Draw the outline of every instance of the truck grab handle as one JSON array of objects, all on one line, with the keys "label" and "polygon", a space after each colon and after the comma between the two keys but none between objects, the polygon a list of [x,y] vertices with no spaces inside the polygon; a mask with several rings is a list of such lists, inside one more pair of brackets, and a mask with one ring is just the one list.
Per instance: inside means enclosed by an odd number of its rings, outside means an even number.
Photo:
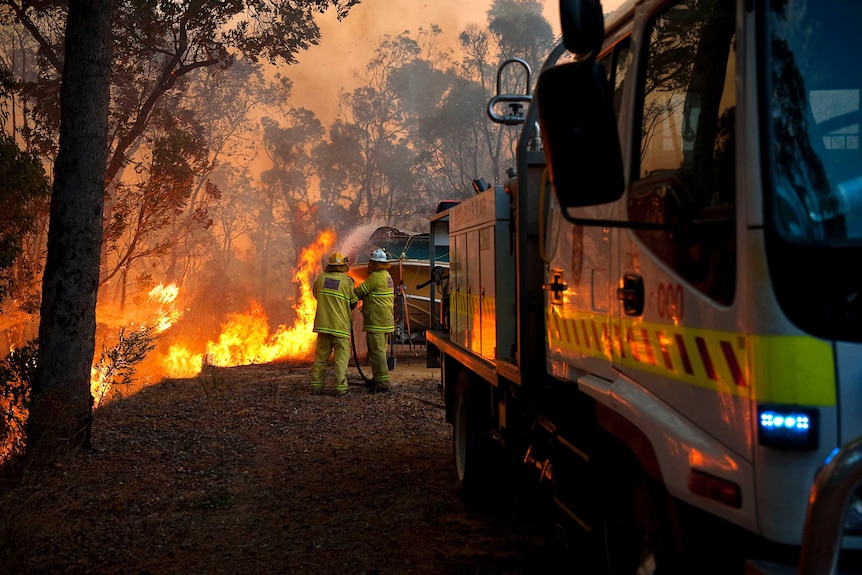
[{"label": "truck grab handle", "polygon": [[797,575],[831,575],[836,573],[845,515],[850,498],[862,482],[862,436],[831,453],[825,464],[818,472],[811,489],[804,527],[800,559]]}]

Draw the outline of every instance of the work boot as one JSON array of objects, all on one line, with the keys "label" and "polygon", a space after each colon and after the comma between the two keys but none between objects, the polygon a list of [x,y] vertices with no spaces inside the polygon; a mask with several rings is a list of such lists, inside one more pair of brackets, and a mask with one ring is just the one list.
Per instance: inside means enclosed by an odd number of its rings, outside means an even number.
[{"label": "work boot", "polygon": [[348,389],[347,385],[343,385],[345,386],[336,386],[335,388],[334,395],[338,397],[346,395],[348,391]]},{"label": "work boot", "polygon": [[311,387],[311,391],[312,395],[323,395],[324,393],[324,386],[321,384],[312,384]]}]

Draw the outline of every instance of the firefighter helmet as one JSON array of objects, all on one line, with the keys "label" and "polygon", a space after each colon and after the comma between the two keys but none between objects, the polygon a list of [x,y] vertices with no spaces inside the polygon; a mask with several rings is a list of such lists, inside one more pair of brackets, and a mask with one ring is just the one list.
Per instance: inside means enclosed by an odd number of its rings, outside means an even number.
[{"label": "firefighter helmet", "polygon": [[370,255],[370,260],[378,262],[387,262],[388,260],[386,255],[383,250],[378,248],[372,251]]},{"label": "firefighter helmet", "polygon": [[338,252],[334,252],[334,253],[330,255],[328,263],[330,265],[347,265],[348,261],[347,257]]}]

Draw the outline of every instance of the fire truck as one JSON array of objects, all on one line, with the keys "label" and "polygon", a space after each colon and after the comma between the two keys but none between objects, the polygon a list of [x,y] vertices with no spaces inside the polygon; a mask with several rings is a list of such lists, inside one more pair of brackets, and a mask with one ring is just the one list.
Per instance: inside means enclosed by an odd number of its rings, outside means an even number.
[{"label": "fire truck", "polygon": [[[584,565],[598,573],[791,573],[826,573],[849,566],[862,544],[862,500],[859,493],[862,425],[862,91],[862,3],[833,0],[641,0],[629,2],[604,18],[599,0],[561,0],[562,37],[533,82],[528,64],[516,58],[505,62],[487,111],[490,121],[521,127],[511,178],[431,217],[431,250],[449,250],[448,278],[437,273],[431,287],[434,328],[427,333],[429,366],[440,368],[459,491],[467,499],[505,504],[509,475],[533,475]],[[525,90],[513,94],[499,88],[505,68],[526,70]]]}]

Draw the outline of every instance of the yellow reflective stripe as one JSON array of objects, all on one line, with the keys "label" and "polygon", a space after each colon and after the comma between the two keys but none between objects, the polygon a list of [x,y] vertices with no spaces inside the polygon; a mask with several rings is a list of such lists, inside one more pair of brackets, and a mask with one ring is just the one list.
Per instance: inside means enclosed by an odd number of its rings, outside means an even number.
[{"label": "yellow reflective stripe", "polygon": [[750,338],[753,358],[752,367],[755,382],[754,393],[758,401],[817,406],[836,406],[836,398],[834,360],[832,347],[828,342],[805,336],[754,336]]},{"label": "yellow reflective stripe", "polygon": [[624,319],[610,329],[607,316],[595,315],[563,310],[554,305],[548,318],[547,333],[550,346],[567,350],[585,356],[595,357],[707,389],[768,402],[823,406],[835,405],[835,378],[832,351],[830,343],[807,336],[790,336],[772,335],[748,336],[744,334]]},{"label": "yellow reflective stripe", "polygon": [[559,306],[554,306],[551,311],[547,333],[552,347],[560,347],[587,356],[604,358],[611,362],[610,337],[607,326],[607,318],[603,316],[593,316],[568,312],[564,316]]},{"label": "yellow reflective stripe", "polygon": [[394,326],[379,326],[364,324],[363,329],[367,332],[385,333],[394,332]]},{"label": "yellow reflective stripe", "polygon": [[623,320],[621,326],[622,345],[615,348],[615,361],[625,366],[639,368],[649,372],[701,387],[747,398],[751,396],[750,377],[746,369],[745,337],[735,333],[710,330],[687,328],[665,324],[656,324]]},{"label": "yellow reflective stripe", "polygon": [[346,338],[350,338],[350,333],[348,332],[338,330],[329,328],[319,327],[314,330],[317,333],[324,333],[339,337]]},{"label": "yellow reflective stripe", "polygon": [[468,295],[463,292],[456,292],[450,295],[450,313],[456,313],[460,315],[469,315],[473,313],[482,306],[484,307],[484,313],[492,313],[496,311],[496,299],[491,296],[482,296],[474,294]]},{"label": "yellow reflective stripe", "polygon": [[318,295],[324,295],[346,300],[350,301],[351,298],[347,297],[347,296],[340,292],[325,289],[321,289]]}]

